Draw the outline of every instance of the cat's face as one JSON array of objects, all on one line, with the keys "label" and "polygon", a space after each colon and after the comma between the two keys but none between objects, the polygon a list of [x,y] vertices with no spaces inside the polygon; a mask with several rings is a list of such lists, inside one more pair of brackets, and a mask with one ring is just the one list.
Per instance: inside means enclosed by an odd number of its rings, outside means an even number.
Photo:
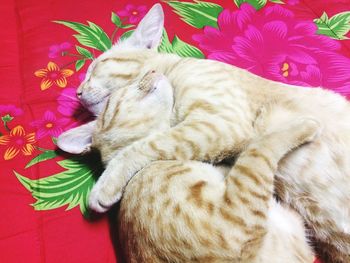
[{"label": "cat's face", "polygon": [[92,147],[98,149],[101,153],[103,161],[107,162],[111,156],[115,154],[126,146],[153,133],[168,129],[170,128],[170,123],[173,107],[173,90],[169,82],[165,76],[157,72],[151,71],[144,76],[141,80],[113,92],[106,104],[105,108],[98,117],[96,127],[92,137]]},{"label": "cat's face", "polygon": [[150,71],[143,76],[140,80],[132,83],[111,93],[106,100],[105,107],[102,108],[96,120],[65,132],[59,136],[57,144],[64,151],[76,154],[90,151],[91,147],[96,148],[100,151],[103,161],[107,162],[111,156],[126,146],[151,134],[157,132],[170,128],[170,124],[173,107],[173,89],[165,76],[154,71]]},{"label": "cat's face", "polygon": [[170,119],[173,107],[173,90],[167,78],[163,75],[154,71],[150,71],[143,76],[141,80],[114,91],[110,96],[103,111],[98,118],[98,133],[111,130],[118,136],[128,137],[128,135],[133,134],[137,136],[162,129],[170,126]]},{"label": "cat's face", "polygon": [[110,94],[114,91],[129,85],[134,82],[140,81],[141,77],[149,70],[144,67],[147,56],[151,55],[153,50],[157,48],[160,43],[163,29],[164,17],[162,8],[160,4],[155,4],[139,24],[131,36],[126,40],[118,42],[109,50],[102,54],[91,63],[87,71],[86,77],[77,90],[77,95],[84,106],[96,116],[101,112]]}]

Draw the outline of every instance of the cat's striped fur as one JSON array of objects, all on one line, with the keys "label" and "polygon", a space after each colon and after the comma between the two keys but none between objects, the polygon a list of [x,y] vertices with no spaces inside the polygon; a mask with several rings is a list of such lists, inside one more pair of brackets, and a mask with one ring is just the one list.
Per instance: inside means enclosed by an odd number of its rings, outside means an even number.
[{"label": "cat's striped fur", "polygon": [[[216,166],[196,161],[156,161],[143,168],[128,184],[122,200],[118,217],[119,235],[125,251],[127,262],[143,263],[172,262],[226,262],[313,263],[313,252],[308,243],[300,216],[277,203],[273,198],[274,176],[279,160],[287,153],[301,144],[313,140],[319,129],[318,123],[309,119],[302,119],[261,137],[251,143],[238,159],[234,167],[226,166]],[[112,156],[121,152],[134,143],[170,129],[173,104],[173,89],[165,77],[154,72],[150,72],[137,84],[128,86],[114,92],[110,97],[105,108],[100,114],[96,121],[69,131],[60,136],[58,141],[60,146],[68,138],[77,141],[88,131],[92,133],[91,146],[100,150],[104,162],[108,163]],[[178,140],[183,140],[180,133]]]},{"label": "cat's striped fur", "polygon": [[[319,128],[317,123],[308,119],[301,119],[252,142],[239,157],[233,168],[217,167],[196,161],[155,161],[143,168],[127,185],[121,204],[119,215],[119,234],[126,256],[127,262],[139,263],[176,262],[203,262],[208,263],[215,262],[312,263],[314,256],[305,236],[305,230],[299,216],[278,204],[273,198],[274,176],[279,161],[287,152],[303,143],[313,140]],[[92,146],[100,150],[103,160],[108,161],[111,155],[118,153],[124,148],[156,132],[169,130],[172,102],[171,86],[164,80],[153,83],[156,74],[148,73],[137,89],[133,86],[124,88],[114,93],[108,101],[106,108],[97,119],[96,127],[93,133]],[[179,132],[175,140],[183,140],[183,135]],[[154,152],[159,145],[150,146]],[[143,152],[144,156],[151,152]]]},{"label": "cat's striped fur", "polygon": [[[329,257],[326,262],[350,262],[350,113],[350,105],[344,98],[331,92],[316,88],[297,88],[263,79],[248,72],[216,61],[181,58],[175,55],[161,54],[148,48],[157,47],[162,33],[163,14],[159,5],[154,7],[142,21],[132,36],[103,54],[92,63],[86,78],[78,90],[78,95],[86,106],[94,112],[100,111],[110,93],[138,79],[150,70],[156,70],[165,74],[173,85],[175,101],[171,124],[172,129],[140,141],[117,155],[111,160],[102,176],[93,189],[90,199],[90,207],[98,211],[105,211],[121,197],[124,186],[135,173],[153,161],[164,159],[176,159],[181,160],[192,159],[211,162],[219,161],[228,155],[242,151],[244,145],[256,136],[287,124],[294,119],[307,114],[318,120],[323,125],[323,133],[315,142],[294,152],[286,158],[277,173],[278,178],[277,191],[282,200],[294,207],[303,217],[318,243]],[[253,125],[258,112],[263,112],[259,130]],[[145,152],[149,153],[146,158]]]},{"label": "cat's striped fur", "polygon": [[313,253],[305,238],[305,232],[301,218],[272,200],[273,184],[273,174],[278,160],[290,145],[295,145],[295,139],[300,137],[302,129],[307,128],[303,125],[297,126],[283,132],[271,134],[252,144],[248,148],[239,158],[237,163],[224,180],[223,175],[211,165],[193,161],[160,161],[154,162],[142,169],[129,183],[124,193],[119,214],[119,235],[126,254],[127,262],[139,263],[146,262],[206,262],[231,262],[292,263],[314,262]]}]

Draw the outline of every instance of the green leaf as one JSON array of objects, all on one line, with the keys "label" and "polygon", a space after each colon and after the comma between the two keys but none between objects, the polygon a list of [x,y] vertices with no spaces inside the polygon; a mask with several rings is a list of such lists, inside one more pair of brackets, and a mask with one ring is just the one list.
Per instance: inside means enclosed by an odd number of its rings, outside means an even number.
[{"label": "green leaf", "polygon": [[130,30],[125,32],[120,36],[120,40],[122,40],[126,39],[131,36],[131,35],[134,31],[135,30]]},{"label": "green leaf", "polygon": [[81,60],[77,60],[75,64],[76,71],[78,71],[85,65],[85,61],[87,60],[83,59],[79,59]]},{"label": "green leaf", "polygon": [[120,28],[125,29],[127,29],[135,26],[136,25],[128,24],[124,24],[126,25],[121,25]]},{"label": "green leaf", "polygon": [[8,114],[4,116],[2,116],[1,120],[2,118],[3,124],[4,126],[7,131],[10,131],[10,129],[7,124],[9,122],[13,120],[15,118]]},{"label": "green leaf", "polygon": [[52,150],[48,150],[38,155],[31,160],[25,167],[26,168],[32,167],[31,166],[44,161],[55,158],[58,155],[56,151]]},{"label": "green leaf", "polygon": [[197,48],[191,45],[186,43],[179,38],[175,35],[173,40],[172,43],[169,41],[168,36],[165,30],[164,30],[161,44],[158,50],[162,52],[173,53],[175,53],[182,57],[189,57],[204,58],[204,54]]},{"label": "green leaf", "polygon": [[102,52],[108,50],[112,45],[111,41],[107,35],[100,27],[93,23],[88,21],[88,25],[82,24],[83,23],[73,22],[60,20],[58,21],[53,21],[56,23],[64,25],[76,31],[79,34],[75,34],[74,36],[79,42],[81,44],[87,47],[93,48],[102,51]]},{"label": "green leaf", "polygon": [[[84,216],[88,216],[87,201],[88,203],[88,196],[95,181],[93,174],[96,173],[96,159],[95,162],[90,160],[91,168],[88,161],[80,157],[75,157],[70,159],[66,159],[58,162],[60,166],[66,169],[62,172],[40,179],[32,180],[14,171],[15,175],[21,183],[32,195],[37,201],[33,204],[32,204],[35,210],[48,210],[55,209],[60,207],[67,206],[66,211],[79,205],[80,209]],[[91,167],[95,167],[94,171]]]},{"label": "green leaf", "polygon": [[239,7],[244,3],[248,3],[253,6],[256,10],[258,10],[265,6],[267,2],[267,0],[234,0],[234,1],[238,8]]},{"label": "green leaf", "polygon": [[55,137],[51,137],[53,144],[57,145],[57,138]]},{"label": "green leaf", "polygon": [[9,122],[13,120],[15,118],[13,117],[8,114],[4,116],[2,116],[2,121],[5,122]]},{"label": "green leaf", "polygon": [[123,24],[119,16],[113,12],[112,11],[111,20],[116,26],[116,27],[124,29],[127,29],[135,26],[136,25],[128,24]]},{"label": "green leaf", "polygon": [[173,48],[171,42],[169,40],[166,30],[164,29],[163,31],[161,43],[159,47],[158,46],[158,51],[163,52],[170,53],[174,53],[173,50]]},{"label": "green leaf", "polygon": [[209,26],[213,27],[218,28],[217,21],[218,15],[224,8],[219,5],[208,2],[204,2],[195,0],[194,3],[190,2],[172,1],[167,2],[169,6],[173,8],[175,13],[176,13],[181,17],[183,21],[196,28],[202,28],[205,26]]},{"label": "green leaf", "polygon": [[328,16],[325,11],[320,18],[314,19],[314,22],[318,28],[317,33],[321,35],[325,35],[331,37],[331,38],[340,40],[349,39],[345,36],[350,30],[350,11],[345,11],[347,12],[342,12],[335,15],[330,18]]},{"label": "green leaf", "polygon": [[234,0],[234,4],[235,3],[237,7],[240,7],[241,4],[247,1],[243,0]]},{"label": "green leaf", "polygon": [[[89,21],[87,21],[89,26],[93,31],[97,33],[99,37],[102,42],[107,49],[111,48],[112,44],[111,41],[107,35],[103,30],[103,29],[94,23]],[[103,51],[105,51],[104,49]]]},{"label": "green leaf", "polygon": [[122,25],[122,23],[119,16],[113,12],[112,12],[111,16],[111,20],[113,24],[114,24],[118,27],[121,27]]},{"label": "green leaf", "polygon": [[88,50],[82,47],[76,45],[76,49],[78,53],[89,59],[93,59],[93,57],[92,53]]},{"label": "green leaf", "polygon": [[280,0],[269,0],[270,2],[280,4],[284,4],[284,2]]},{"label": "green leaf", "polygon": [[172,44],[174,52],[183,57],[189,57],[204,58],[204,54],[197,48],[184,42],[175,35],[173,39]]}]

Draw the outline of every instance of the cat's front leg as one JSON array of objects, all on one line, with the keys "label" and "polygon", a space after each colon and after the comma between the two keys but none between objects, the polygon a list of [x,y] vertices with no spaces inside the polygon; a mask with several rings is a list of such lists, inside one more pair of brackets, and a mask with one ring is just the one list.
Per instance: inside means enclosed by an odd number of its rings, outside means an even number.
[{"label": "cat's front leg", "polygon": [[214,120],[197,120],[188,122],[184,122],[162,133],[155,134],[139,141],[135,142],[116,155],[108,164],[105,170],[93,188],[89,198],[89,207],[94,210],[100,212],[104,212],[110,208],[113,204],[120,200],[124,188],[130,179],[140,170],[153,161],[160,160],[194,160],[211,162],[215,162],[228,157],[232,157],[233,153],[241,151],[248,136],[243,133],[236,134],[232,123],[217,118]]},{"label": "cat's front leg", "polygon": [[[99,213],[106,212],[114,204],[120,200],[125,187],[130,179],[139,171],[153,161],[164,159],[172,159],[168,156],[164,156],[163,150],[161,148],[157,148],[159,141],[166,141],[167,133],[160,135],[156,134],[139,141],[135,142],[120,152],[109,161],[104,172],[102,174],[94,186],[89,196],[89,208]],[[168,149],[170,153],[172,151]]]},{"label": "cat's front leg", "polygon": [[145,166],[151,161],[146,155],[138,154],[131,149],[126,148],[125,150],[114,157],[107,165],[105,170],[95,184],[92,189],[89,196],[89,208],[97,212],[103,213],[107,211],[114,204],[120,200],[123,192],[124,188],[133,175],[135,174]]}]

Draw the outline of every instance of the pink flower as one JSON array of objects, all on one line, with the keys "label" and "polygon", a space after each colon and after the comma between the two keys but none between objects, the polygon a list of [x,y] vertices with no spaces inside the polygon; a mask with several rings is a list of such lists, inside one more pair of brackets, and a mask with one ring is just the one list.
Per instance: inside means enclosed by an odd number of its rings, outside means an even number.
[{"label": "pink flower", "polygon": [[23,110],[19,108],[18,108],[11,104],[6,104],[8,105],[0,105],[0,117],[7,116],[5,115],[10,115],[11,117],[15,117],[19,116],[23,114]]},{"label": "pink flower", "polygon": [[59,105],[57,109],[61,114],[65,116],[70,117],[76,114],[82,106],[81,105],[77,97],[76,96],[76,90],[73,88],[65,88],[57,99]]},{"label": "pink flower", "polygon": [[62,56],[62,52],[69,50],[72,46],[72,44],[68,42],[64,42],[60,44],[51,45],[49,49],[49,52],[48,57],[51,58],[56,58]]},{"label": "pink flower", "polygon": [[76,115],[80,115],[82,111],[85,111],[79,101],[76,95],[76,92],[74,88],[67,88],[62,91],[61,95],[57,98],[58,106],[57,110],[63,115],[69,117],[75,116]]},{"label": "pink flower", "polygon": [[74,88],[67,88],[62,91],[60,95],[57,99],[59,105],[57,109],[62,115],[69,117],[74,118],[80,121],[85,121],[91,117],[90,113],[85,109],[83,107],[80,102],[76,96],[76,89]]},{"label": "pink flower", "polygon": [[84,78],[85,80],[86,74],[87,73],[83,72],[78,74],[78,79],[80,83],[83,82]]},{"label": "pink flower", "polygon": [[147,11],[147,7],[145,5],[137,6],[136,6],[132,4],[127,4],[129,5],[126,5],[124,10],[118,11],[117,12],[118,15],[122,17],[128,17],[130,23],[134,24],[139,22],[145,15]]},{"label": "pink flower", "polygon": [[300,0],[288,0],[287,3],[287,4],[291,5],[295,5],[299,4]]},{"label": "pink flower", "polygon": [[350,59],[337,53],[340,47],[338,42],[326,36],[316,34],[317,27],[310,21],[297,21],[292,12],[279,5],[268,7],[258,12],[249,4],[242,4],[240,9],[232,12],[228,10],[222,11],[218,18],[219,29],[205,26],[203,33],[194,35],[193,39],[198,42],[200,47],[207,52],[208,58],[218,60],[244,68],[258,75],[274,80],[291,84],[310,86],[320,86],[337,91],[350,97],[350,89],[341,88],[345,83],[350,81]]},{"label": "pink flower", "polygon": [[37,128],[36,137],[38,139],[40,139],[48,135],[51,136],[56,137],[62,133],[63,131],[63,127],[69,122],[69,118],[63,118],[57,119],[53,112],[47,110],[44,115],[42,119],[31,122],[31,125],[36,128]]}]

